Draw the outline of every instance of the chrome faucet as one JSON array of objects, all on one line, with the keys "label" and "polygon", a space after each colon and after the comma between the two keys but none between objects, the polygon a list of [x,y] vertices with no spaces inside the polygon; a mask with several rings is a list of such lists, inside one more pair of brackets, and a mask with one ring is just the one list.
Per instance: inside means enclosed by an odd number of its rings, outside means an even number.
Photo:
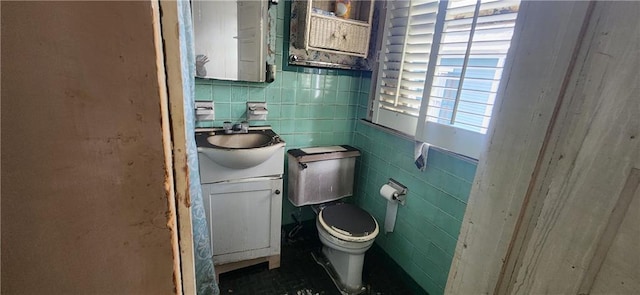
[{"label": "chrome faucet", "polygon": [[223,124],[224,133],[226,134],[243,133],[248,133],[249,125],[250,124],[246,121],[241,121],[243,122],[233,124],[232,122],[226,121]]}]

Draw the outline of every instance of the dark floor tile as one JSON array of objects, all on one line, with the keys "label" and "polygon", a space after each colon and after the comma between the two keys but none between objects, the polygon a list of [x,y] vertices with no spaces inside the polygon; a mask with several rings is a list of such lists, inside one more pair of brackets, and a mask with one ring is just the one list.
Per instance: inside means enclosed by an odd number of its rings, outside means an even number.
[{"label": "dark floor tile", "polygon": [[[315,262],[310,253],[319,250],[321,246],[314,223],[308,223],[292,238],[283,238],[281,250],[281,267],[269,271],[266,263],[261,264],[226,273],[220,275],[220,288],[221,294],[252,294],[323,295],[340,295],[339,291],[323,268]],[[406,283],[407,279],[397,272],[400,268],[396,265],[389,265],[392,261],[378,248],[374,245],[366,254],[363,276],[363,281],[368,290],[364,294],[416,294]],[[286,237],[285,232],[282,237]]]}]

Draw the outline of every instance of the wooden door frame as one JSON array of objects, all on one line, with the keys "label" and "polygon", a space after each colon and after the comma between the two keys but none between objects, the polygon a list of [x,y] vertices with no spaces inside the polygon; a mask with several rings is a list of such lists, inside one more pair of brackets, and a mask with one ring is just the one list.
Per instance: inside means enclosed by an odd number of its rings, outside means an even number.
[{"label": "wooden door frame", "polygon": [[186,120],[185,115],[183,69],[181,62],[181,57],[187,55],[181,51],[180,18],[179,1],[151,0],[153,7],[154,30],[156,47],[158,54],[157,65],[160,90],[162,117],[162,127],[166,158],[165,164],[167,168],[167,191],[171,193],[170,199],[169,222],[173,228],[178,230],[173,230],[172,245],[174,256],[174,279],[176,287],[176,294],[196,294],[196,286],[195,263],[189,183],[189,172],[187,158],[187,139],[185,127]]}]

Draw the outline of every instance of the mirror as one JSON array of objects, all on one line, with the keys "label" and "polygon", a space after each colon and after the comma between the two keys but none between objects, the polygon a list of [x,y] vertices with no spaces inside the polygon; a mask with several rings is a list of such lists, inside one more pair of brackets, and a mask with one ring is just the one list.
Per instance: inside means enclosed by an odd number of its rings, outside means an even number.
[{"label": "mirror", "polygon": [[267,16],[268,4],[266,0],[259,1],[253,0],[222,0],[216,1],[196,0],[192,3],[196,65],[196,77],[225,80],[260,82],[265,82],[267,42]]}]

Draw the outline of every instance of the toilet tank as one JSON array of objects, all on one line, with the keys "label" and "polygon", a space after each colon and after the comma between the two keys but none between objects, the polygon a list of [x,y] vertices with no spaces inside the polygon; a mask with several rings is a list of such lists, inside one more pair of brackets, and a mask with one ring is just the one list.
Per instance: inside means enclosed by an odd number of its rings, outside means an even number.
[{"label": "toilet tank", "polygon": [[355,165],[356,158],[360,155],[360,151],[353,147],[347,145],[337,146],[317,147],[297,149],[292,149],[287,152],[288,162],[288,197],[291,203],[295,206],[301,206],[322,203],[337,200],[344,197],[351,196],[353,192]]}]

